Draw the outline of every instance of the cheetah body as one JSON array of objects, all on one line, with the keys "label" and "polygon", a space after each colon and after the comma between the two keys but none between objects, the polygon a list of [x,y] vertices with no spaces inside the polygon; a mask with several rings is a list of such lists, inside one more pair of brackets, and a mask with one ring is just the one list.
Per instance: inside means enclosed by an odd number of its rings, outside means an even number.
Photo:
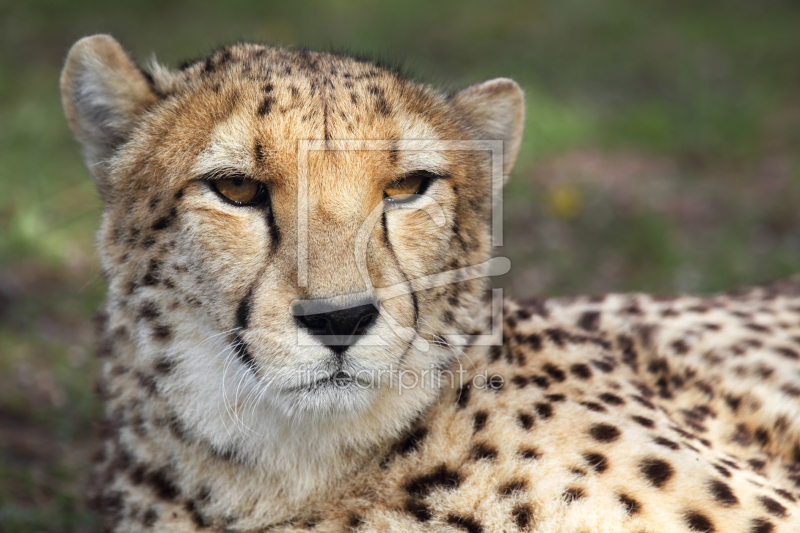
[{"label": "cheetah body", "polygon": [[[321,531],[739,532],[800,532],[800,281],[792,280],[734,294],[704,298],[627,295],[529,301],[495,300],[474,265],[486,264],[490,250],[492,163],[481,150],[427,148],[417,142],[502,140],[501,174],[508,176],[519,146],[522,122],[522,93],[511,80],[493,80],[448,96],[378,66],[346,57],[247,45],[229,47],[174,73],[154,64],[148,75],[134,66],[113,38],[97,35],[75,44],[62,77],[65,109],[105,203],[98,241],[109,293],[101,325],[103,370],[98,390],[107,407],[103,448],[98,457],[91,500],[110,529],[117,531]],[[383,297],[381,314],[371,329],[384,343],[355,343],[340,354],[309,337],[289,311],[297,301],[330,300],[370,289]],[[436,178],[409,210],[384,208],[386,185],[421,170]],[[270,198],[259,205],[232,205],[213,192],[215,180],[234,177],[263,184]],[[311,153],[298,148],[307,139],[318,141]],[[308,382],[308,368],[326,379]]]}]

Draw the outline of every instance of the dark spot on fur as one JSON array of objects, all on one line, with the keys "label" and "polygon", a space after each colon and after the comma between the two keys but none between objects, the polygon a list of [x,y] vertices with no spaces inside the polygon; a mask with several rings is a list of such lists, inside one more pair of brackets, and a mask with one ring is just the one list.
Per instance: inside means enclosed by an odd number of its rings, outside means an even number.
[{"label": "dark spot on fur", "polygon": [[763,460],[754,458],[748,460],[748,464],[752,467],[754,471],[758,472],[763,470],[767,463]]},{"label": "dark spot on fur", "polygon": [[754,439],[758,442],[763,446],[769,443],[770,437],[769,431],[767,429],[762,427],[757,429],[754,433]]},{"label": "dark spot on fur", "polygon": [[119,491],[109,491],[92,498],[89,503],[92,508],[101,516],[110,522],[118,522],[125,507],[124,503],[123,493]]},{"label": "dark spot on fur", "polygon": [[406,435],[406,437],[397,444],[397,451],[401,456],[405,456],[419,449],[428,434],[427,428],[420,427],[413,430]]},{"label": "dark spot on fur", "polygon": [[632,419],[635,422],[647,428],[653,428],[655,424],[654,421],[645,417],[637,416],[633,416]]},{"label": "dark spot on fur", "polygon": [[684,340],[677,340],[672,343],[673,349],[677,355],[684,355],[689,352],[689,347]]},{"label": "dark spot on fur", "polygon": [[562,394],[549,394],[545,396],[546,399],[552,402],[562,402],[566,401],[566,397]]},{"label": "dark spot on fur", "polygon": [[618,494],[617,497],[619,501],[623,506],[629,515],[635,515],[639,513],[641,509],[641,504],[636,500],[625,494]]},{"label": "dark spot on fur", "polygon": [[781,504],[775,500],[767,496],[760,496],[758,499],[763,506],[766,510],[766,511],[774,516],[782,518],[786,516],[787,512],[786,508]]},{"label": "dark spot on fur", "polygon": [[606,361],[598,360],[593,360],[592,363],[593,366],[602,372],[606,373],[610,373],[614,369],[613,365]]},{"label": "dark spot on fur", "polygon": [[542,349],[542,339],[540,335],[536,334],[533,334],[526,336],[525,341],[533,350],[537,352]]},{"label": "dark spot on fur", "polygon": [[471,454],[472,460],[485,460],[492,461],[496,459],[498,452],[495,447],[485,443],[479,443],[472,446]]},{"label": "dark spot on fur", "polygon": [[167,326],[162,324],[158,324],[153,326],[153,336],[156,340],[161,341],[165,341],[171,337],[171,329]]},{"label": "dark spot on fur", "polygon": [[499,495],[505,497],[511,496],[516,493],[524,492],[528,490],[527,483],[524,479],[517,479],[508,482],[502,485],[498,490]]},{"label": "dark spot on fur", "polygon": [[139,317],[141,319],[148,320],[152,320],[156,319],[160,317],[160,312],[155,302],[150,301],[146,301],[142,306],[140,310]]},{"label": "dark spot on fur", "polygon": [[413,497],[409,497],[406,502],[406,511],[415,517],[419,522],[427,522],[433,517],[430,509],[421,499]]},{"label": "dark spot on fur", "polygon": [[585,493],[583,489],[578,487],[570,487],[565,490],[562,496],[565,503],[570,504],[574,502],[582,499],[585,497]]},{"label": "dark spot on fur", "polygon": [[563,347],[570,335],[565,331],[559,328],[550,328],[545,330],[546,335],[553,343],[559,347]]},{"label": "dark spot on fur", "polygon": [[518,529],[523,531],[527,530],[533,518],[533,511],[530,505],[526,504],[522,504],[515,507],[512,511],[511,515]]},{"label": "dark spot on fur", "polygon": [[522,428],[526,430],[530,430],[533,426],[534,420],[533,416],[527,413],[519,412],[517,416],[517,421]]},{"label": "dark spot on fur", "polygon": [[684,516],[687,527],[691,530],[701,533],[713,533],[715,529],[711,521],[704,515],[696,511],[690,511]]},{"label": "dark spot on fur", "polygon": [[661,446],[674,450],[679,450],[680,446],[675,442],[660,436],[653,438],[653,442]]},{"label": "dark spot on fur", "polygon": [[523,388],[529,384],[529,380],[526,378],[522,376],[517,375],[512,378],[511,382],[519,389]]},{"label": "dark spot on fur", "polygon": [[185,509],[189,514],[195,526],[200,529],[203,529],[211,526],[211,523],[204,518],[200,512],[198,503],[194,500],[189,499],[185,503]]},{"label": "dark spot on fur", "polygon": [[591,369],[587,365],[583,364],[575,364],[570,367],[570,372],[577,377],[584,380],[591,378],[592,374]]},{"label": "dark spot on fur", "polygon": [[737,412],[742,402],[742,398],[738,397],[728,396],[725,400],[726,405],[735,413]]},{"label": "dark spot on fur", "polygon": [[154,369],[156,373],[164,375],[170,374],[175,368],[175,362],[167,357],[161,357],[155,362]]},{"label": "dark spot on fur", "polygon": [[469,533],[482,533],[483,529],[480,523],[471,518],[458,516],[459,515],[448,515],[446,518],[446,522],[456,527],[463,529]]},{"label": "dark spot on fur", "polygon": [[172,222],[177,216],[177,208],[173,207],[168,214],[160,218],[152,225],[152,229],[158,231],[165,229],[170,226]]},{"label": "dark spot on fur", "polygon": [[488,412],[484,411],[477,411],[473,416],[473,426],[474,432],[478,432],[482,430],[485,426],[488,418]]},{"label": "dark spot on fur", "polygon": [[800,354],[795,350],[791,348],[785,347],[780,347],[775,349],[776,352],[784,357],[794,360],[800,359]]},{"label": "dark spot on fur", "polygon": [[275,99],[271,96],[266,96],[261,102],[257,110],[257,114],[262,117],[269,114],[274,103],[275,103]]},{"label": "dark spot on fur", "polygon": [[752,520],[750,529],[748,533],[772,533],[774,530],[774,525],[766,519],[760,518]]},{"label": "dark spot on fur", "polygon": [[351,532],[357,529],[365,523],[361,516],[355,513],[350,513],[348,516],[347,526]]},{"label": "dark spot on fur", "polygon": [[622,353],[622,362],[635,371],[638,371],[637,359],[638,355],[634,347],[633,339],[625,335],[619,335],[617,339],[617,343]]},{"label": "dark spot on fur", "polygon": [[499,392],[503,389],[504,385],[504,380],[502,376],[495,374],[488,379],[486,383],[486,388],[495,392]]},{"label": "dark spot on fur", "polygon": [[544,419],[548,419],[552,417],[553,411],[552,405],[548,403],[536,403],[534,406],[536,413]]},{"label": "dark spot on fur", "polygon": [[596,311],[587,311],[582,314],[578,320],[577,325],[581,328],[588,331],[595,331],[598,329],[600,320],[600,313]]},{"label": "dark spot on fur", "polygon": [[608,468],[608,461],[606,457],[598,453],[587,453],[582,456],[593,470],[598,473],[604,473]]},{"label": "dark spot on fur", "polygon": [[143,372],[137,372],[136,376],[140,386],[147,391],[150,396],[156,396],[158,392],[157,386],[157,382],[156,378],[152,374],[148,374]]},{"label": "dark spot on fur", "polygon": [[624,400],[618,396],[610,393],[604,393],[599,396],[600,400],[609,405],[617,406],[625,404]]},{"label": "dark spot on fur", "polygon": [[471,384],[469,383],[465,383],[460,387],[457,395],[456,402],[458,409],[462,409],[467,406],[470,398]]},{"label": "dark spot on fur", "polygon": [[716,470],[725,477],[730,478],[732,475],[730,471],[724,467],[720,465],[713,465]]},{"label": "dark spot on fur", "polygon": [[158,518],[158,512],[154,507],[150,507],[145,513],[142,519],[142,524],[147,527],[151,527],[157,522]]},{"label": "dark spot on fur", "polygon": [[521,448],[519,451],[519,455],[528,460],[536,460],[540,458],[541,454],[536,450],[532,448]]},{"label": "dark spot on fur", "polygon": [[587,401],[579,403],[583,406],[584,406],[590,410],[596,412],[607,412],[607,410],[604,406],[600,404],[595,402],[594,402]]},{"label": "dark spot on fur", "polygon": [[169,475],[165,467],[151,472],[141,471],[134,477],[149,485],[154,491],[158,498],[168,501],[174,501],[181,493]]},{"label": "dark spot on fur", "polygon": [[406,484],[404,488],[409,494],[421,497],[427,496],[432,491],[439,488],[446,489],[453,489],[458,487],[461,482],[461,478],[458,472],[448,470],[446,466],[443,464],[435,470],[432,473],[412,479]]},{"label": "dark spot on fur", "polygon": [[600,442],[612,442],[618,439],[621,433],[619,429],[612,425],[604,423],[592,425],[589,431],[590,435],[596,440]]},{"label": "dark spot on fur", "polygon": [[566,378],[565,372],[553,364],[547,363],[549,364],[544,365],[543,370],[553,379],[558,382],[563,382]]},{"label": "dark spot on fur", "polygon": [[658,488],[662,488],[672,477],[674,474],[674,470],[672,466],[664,460],[654,458],[650,458],[642,461],[639,465],[640,471],[648,481]]},{"label": "dark spot on fur", "polygon": [[549,386],[549,381],[546,377],[542,376],[537,376],[535,375],[530,377],[531,383],[542,389],[547,389]]},{"label": "dark spot on fur", "polygon": [[651,402],[643,397],[638,395],[631,395],[632,398],[639,403],[645,407],[651,410],[655,410],[655,405]]},{"label": "dark spot on fur", "polygon": [[711,480],[709,484],[709,488],[713,498],[723,505],[728,506],[738,505],[739,501],[729,485],[719,480]]}]

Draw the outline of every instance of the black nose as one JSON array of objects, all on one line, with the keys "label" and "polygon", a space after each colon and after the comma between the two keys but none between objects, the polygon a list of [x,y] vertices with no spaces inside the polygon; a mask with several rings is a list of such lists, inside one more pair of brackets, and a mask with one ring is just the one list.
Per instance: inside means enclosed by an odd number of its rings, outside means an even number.
[{"label": "black nose", "polygon": [[353,337],[363,335],[375,321],[379,314],[378,310],[372,303],[364,305],[329,312],[310,314],[305,314],[299,309],[295,309],[295,318],[301,326],[308,330],[310,334],[317,336],[326,336],[323,343],[328,346],[338,355],[347,350],[350,345],[355,344]]}]

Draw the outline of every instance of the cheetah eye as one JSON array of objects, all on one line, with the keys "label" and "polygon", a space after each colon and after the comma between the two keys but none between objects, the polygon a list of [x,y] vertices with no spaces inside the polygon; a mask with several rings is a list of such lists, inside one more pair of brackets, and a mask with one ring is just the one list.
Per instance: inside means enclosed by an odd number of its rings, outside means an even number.
[{"label": "cheetah eye", "polygon": [[428,188],[439,176],[426,171],[414,171],[393,182],[384,189],[385,201],[397,204],[407,203],[412,201],[420,195],[424,194]]},{"label": "cheetah eye", "polygon": [[214,191],[227,201],[238,206],[248,206],[262,204],[266,200],[267,192],[266,188],[262,183],[242,177],[233,177],[229,178],[211,179],[210,184]]}]

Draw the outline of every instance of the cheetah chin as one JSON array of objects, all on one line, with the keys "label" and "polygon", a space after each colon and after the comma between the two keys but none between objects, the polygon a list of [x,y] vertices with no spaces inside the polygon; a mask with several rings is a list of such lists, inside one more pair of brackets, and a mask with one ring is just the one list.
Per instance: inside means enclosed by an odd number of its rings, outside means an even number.
[{"label": "cheetah chin", "polygon": [[523,93],[511,79],[494,79],[448,95],[385,66],[342,55],[237,43],[173,71],[155,63],[140,70],[112,37],[100,35],[79,40],[70,52],[60,81],[65,112],[104,203],[97,243],[109,294],[100,320],[102,373],[97,389],[104,403],[103,442],[92,478],[91,503],[109,531],[358,531],[699,532],[800,532],[800,280],[794,279],[727,295],[667,298],[636,294],[521,301],[499,298],[487,281],[496,231],[494,202],[519,153],[524,113]]}]

